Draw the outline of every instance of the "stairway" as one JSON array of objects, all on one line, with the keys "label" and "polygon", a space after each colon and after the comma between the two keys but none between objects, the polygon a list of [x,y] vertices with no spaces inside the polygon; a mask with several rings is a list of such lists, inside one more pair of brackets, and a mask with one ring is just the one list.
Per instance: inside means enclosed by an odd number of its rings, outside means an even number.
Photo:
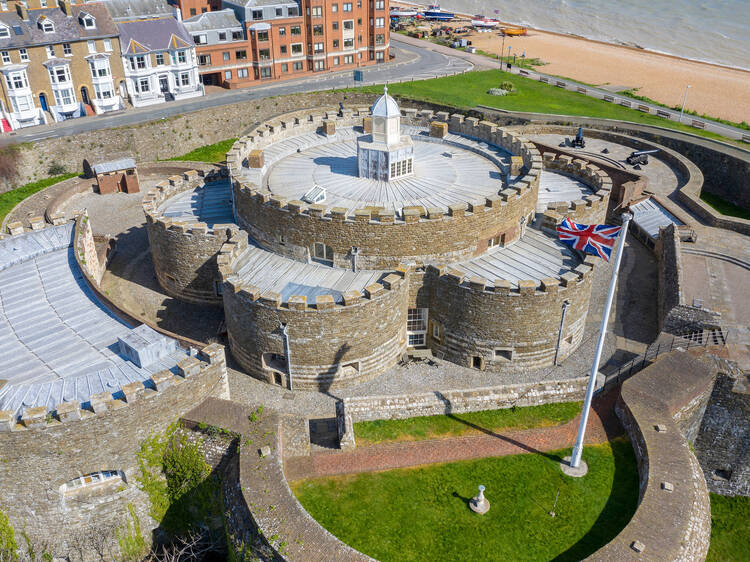
[{"label": "stairway", "polygon": [[0,128],[2,129],[0,132],[4,133],[12,131],[12,127],[11,127],[9,122],[4,118],[0,118]]}]

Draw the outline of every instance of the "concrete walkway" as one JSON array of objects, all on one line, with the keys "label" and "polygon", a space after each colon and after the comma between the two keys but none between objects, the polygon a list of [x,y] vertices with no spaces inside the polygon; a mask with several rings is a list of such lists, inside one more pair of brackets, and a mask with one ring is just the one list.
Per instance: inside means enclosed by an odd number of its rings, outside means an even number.
[{"label": "concrete walkway", "polygon": [[[539,454],[572,446],[575,442],[580,415],[569,422],[560,426],[508,431],[497,433],[478,426],[473,427],[484,434],[428,440],[397,442],[358,448],[347,452],[323,452],[303,457],[293,457],[286,460],[284,467],[287,480],[294,480],[354,473],[379,471],[430,464],[529,453]],[[624,433],[612,408],[620,390],[612,390],[595,400],[593,410],[589,418],[585,442],[589,444],[602,443]]]}]

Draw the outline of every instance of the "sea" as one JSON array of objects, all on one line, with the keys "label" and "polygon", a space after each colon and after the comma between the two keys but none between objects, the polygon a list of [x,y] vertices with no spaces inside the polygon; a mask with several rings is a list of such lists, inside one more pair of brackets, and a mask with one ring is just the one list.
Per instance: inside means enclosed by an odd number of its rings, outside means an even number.
[{"label": "sea", "polygon": [[604,42],[627,45],[687,58],[750,70],[750,0],[440,0],[442,10],[470,14],[480,14],[507,22],[549,31],[575,35]]}]

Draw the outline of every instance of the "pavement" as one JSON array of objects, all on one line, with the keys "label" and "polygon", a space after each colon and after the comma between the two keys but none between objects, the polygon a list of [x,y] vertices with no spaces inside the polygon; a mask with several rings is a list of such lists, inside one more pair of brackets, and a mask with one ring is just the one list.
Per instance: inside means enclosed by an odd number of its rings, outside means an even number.
[{"label": "pavement", "polygon": [[126,126],[147,122],[208,108],[226,105],[259,98],[305,92],[425,79],[461,73],[474,68],[469,61],[448,54],[423,49],[421,45],[414,45],[392,36],[396,40],[391,49],[395,57],[391,62],[361,68],[364,76],[363,82],[354,83],[352,70],[321,74],[294,80],[275,82],[271,84],[240,89],[228,90],[197,98],[168,102],[154,106],[130,109],[98,116],[78,118],[48,125],[25,128],[0,136],[0,147],[17,142],[31,142],[44,139],[67,136],[94,130]]}]

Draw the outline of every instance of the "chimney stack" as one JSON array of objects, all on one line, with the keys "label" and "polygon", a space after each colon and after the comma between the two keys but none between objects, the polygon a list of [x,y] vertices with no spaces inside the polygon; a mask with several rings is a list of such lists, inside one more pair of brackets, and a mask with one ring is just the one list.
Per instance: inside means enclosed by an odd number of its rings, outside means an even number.
[{"label": "chimney stack", "polygon": [[28,10],[26,6],[23,2],[23,0],[17,0],[16,5],[16,10],[19,17],[24,21],[29,21]]}]

